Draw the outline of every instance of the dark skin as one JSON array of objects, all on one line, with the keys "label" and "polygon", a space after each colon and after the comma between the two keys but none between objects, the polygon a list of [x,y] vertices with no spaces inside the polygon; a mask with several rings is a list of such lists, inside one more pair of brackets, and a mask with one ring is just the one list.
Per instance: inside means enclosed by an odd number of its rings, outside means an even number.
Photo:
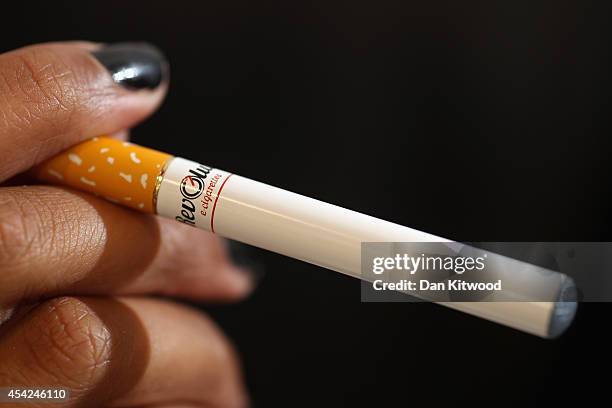
[{"label": "dark skin", "polygon": [[89,195],[63,188],[29,184],[15,178],[38,163],[83,140],[108,133],[125,139],[127,130],[153,113],[164,98],[167,82],[154,90],[129,91],[117,85],[103,66],[90,53],[99,46],[82,42],[35,45],[0,55],[0,183],[0,336],[0,387],[56,386],[71,389],[72,397],[65,407],[243,407],[248,405],[238,360],[232,346],[211,320],[202,314],[157,295],[211,301],[238,301],[252,291],[252,275],[230,262],[224,242],[212,235],[181,224],[126,209]]}]

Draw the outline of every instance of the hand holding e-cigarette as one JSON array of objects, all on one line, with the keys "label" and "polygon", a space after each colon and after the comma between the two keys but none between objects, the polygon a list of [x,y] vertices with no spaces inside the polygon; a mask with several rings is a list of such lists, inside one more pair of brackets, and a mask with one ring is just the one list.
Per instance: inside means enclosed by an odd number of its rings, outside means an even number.
[{"label": "hand holding e-cigarette", "polygon": [[[161,298],[147,298],[151,293],[204,301],[231,301],[241,299],[251,291],[253,283],[249,272],[231,263],[223,242],[214,236],[178,223],[127,209],[95,196],[72,189],[26,184],[14,177],[82,140],[132,127],[150,115],[162,101],[167,88],[166,63],[157,50],[142,43],[104,47],[88,43],[61,43],[32,46],[0,55],[0,207],[0,388],[48,386],[70,389],[70,406],[166,406],[189,399],[194,406],[209,405],[239,408],[247,403],[241,373],[233,349],[215,324],[203,314]],[[90,166],[85,174],[97,174]],[[141,185],[142,179],[133,179],[134,185]]]},{"label": "hand holding e-cigarette", "polygon": [[[0,56],[0,129],[0,182],[8,181],[15,186],[0,188],[0,301],[7,334],[0,337],[0,386],[26,386],[54,381],[71,386],[75,400],[138,406],[190,400],[220,406],[244,406],[246,399],[236,358],[220,331],[204,316],[165,300],[141,297],[156,294],[200,300],[239,300],[248,294],[253,286],[250,274],[230,261],[223,245],[213,234],[239,241],[361,279],[361,243],[366,242],[451,242],[443,238],[271,186],[215,167],[213,163],[202,164],[127,142],[120,132],[148,116],[161,102],[167,85],[167,66],[160,53],[149,45],[129,44],[104,47],[81,43],[37,45]],[[571,322],[576,302],[525,301],[520,294],[506,302],[438,302],[446,306],[542,337],[557,337]],[[59,186],[17,186],[10,178],[26,171],[38,180]]]}]

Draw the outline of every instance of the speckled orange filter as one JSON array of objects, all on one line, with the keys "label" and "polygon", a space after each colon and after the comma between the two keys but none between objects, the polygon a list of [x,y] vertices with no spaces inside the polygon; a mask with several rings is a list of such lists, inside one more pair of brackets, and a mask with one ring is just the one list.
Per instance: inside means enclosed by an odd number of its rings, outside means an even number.
[{"label": "speckled orange filter", "polygon": [[96,194],[114,202],[145,212],[154,213],[154,198],[157,178],[166,163],[172,156],[167,154],[115,139],[104,137],[98,137],[73,147],[44,163],[36,169],[36,177],[47,182],[65,185]]}]

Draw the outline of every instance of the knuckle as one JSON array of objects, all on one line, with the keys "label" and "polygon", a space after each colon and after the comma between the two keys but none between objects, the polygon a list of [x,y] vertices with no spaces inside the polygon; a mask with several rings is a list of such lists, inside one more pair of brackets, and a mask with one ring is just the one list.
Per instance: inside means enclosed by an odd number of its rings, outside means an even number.
[{"label": "knuckle", "polygon": [[[206,345],[208,362],[207,366],[213,368],[216,373],[217,369],[223,367],[231,367],[238,364],[238,358],[237,353],[229,338],[225,334],[219,326],[213,321],[211,317],[205,314],[198,314],[198,317],[202,325],[202,333],[206,334],[207,341]],[[225,371],[219,370],[219,374]]]},{"label": "knuckle", "polygon": [[110,332],[104,324],[85,303],[75,298],[67,297],[61,297],[43,303],[37,310],[30,324],[24,334],[24,343],[29,361],[29,369],[34,371],[34,378],[53,378],[60,384],[68,386],[74,390],[84,391],[97,383],[103,375],[110,360],[111,348],[111,339]]},{"label": "knuckle", "polygon": [[28,221],[31,217],[33,209],[29,201],[19,193],[12,189],[5,189],[0,196],[0,270],[4,272],[0,276],[0,280],[9,278],[11,275],[7,273],[20,263],[26,253],[30,252],[35,244],[37,232],[35,227]]},{"label": "knuckle", "polygon": [[242,388],[241,371],[240,362],[237,351],[229,339],[211,322],[209,322],[212,336],[212,341],[208,344],[210,358],[209,356],[208,366],[213,367],[216,374],[210,378],[211,386],[208,390],[212,393],[207,397],[219,406],[238,407],[246,406],[245,392]]},{"label": "knuckle", "polygon": [[74,197],[59,189],[49,187],[27,188],[3,188],[0,194],[0,285],[3,301],[12,301],[38,294],[41,290],[53,288],[60,273],[66,282],[70,279],[78,280],[80,276],[77,269],[72,268],[72,264],[66,262],[67,256],[87,255],[90,251],[91,240],[98,239],[97,225],[81,221],[89,216],[87,209],[75,202]]},{"label": "knuckle", "polygon": [[217,366],[222,367],[228,367],[230,368],[238,365],[238,360],[237,353],[235,349],[232,345],[228,338],[224,335],[220,334],[217,343],[215,348],[214,346],[214,354],[217,360]]},{"label": "knuckle", "polygon": [[31,47],[12,53],[12,58],[6,58],[0,66],[0,73],[3,93],[9,96],[7,105],[2,108],[8,109],[10,114],[2,116],[10,119],[13,125],[20,128],[30,127],[38,122],[44,122],[45,126],[51,126],[62,132],[66,130],[79,106],[79,96],[80,82],[78,76],[73,67],[60,52],[50,47]]}]

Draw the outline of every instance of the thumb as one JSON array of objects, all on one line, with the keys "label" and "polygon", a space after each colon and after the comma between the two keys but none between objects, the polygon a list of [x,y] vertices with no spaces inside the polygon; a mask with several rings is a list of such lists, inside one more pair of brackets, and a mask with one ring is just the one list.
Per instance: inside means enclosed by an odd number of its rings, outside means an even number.
[{"label": "thumb", "polygon": [[161,52],[151,45],[142,43],[124,43],[107,46],[81,42],[37,44],[0,55],[0,149],[3,159],[0,163],[0,182],[35,165],[74,144],[97,135],[113,133],[131,127],[148,116],[159,106],[165,94],[168,81],[168,66]]}]

